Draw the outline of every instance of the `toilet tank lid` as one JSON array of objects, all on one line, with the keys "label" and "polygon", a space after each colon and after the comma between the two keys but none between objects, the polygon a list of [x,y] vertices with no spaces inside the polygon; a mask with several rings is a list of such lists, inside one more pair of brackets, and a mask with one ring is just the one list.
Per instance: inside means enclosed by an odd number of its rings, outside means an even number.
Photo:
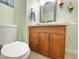
[{"label": "toilet tank lid", "polygon": [[5,45],[3,47],[1,50],[2,55],[9,57],[18,57],[22,56],[27,53],[28,53],[29,49],[28,44],[27,44],[23,42],[16,41],[16,42]]},{"label": "toilet tank lid", "polygon": [[0,28],[4,27],[2,28],[4,28],[8,27],[13,28],[18,26],[14,24],[0,24]]}]

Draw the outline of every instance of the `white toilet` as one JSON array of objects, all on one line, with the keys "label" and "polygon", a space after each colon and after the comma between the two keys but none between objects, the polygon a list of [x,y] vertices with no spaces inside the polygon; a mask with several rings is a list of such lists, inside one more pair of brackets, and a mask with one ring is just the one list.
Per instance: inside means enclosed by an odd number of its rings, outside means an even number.
[{"label": "white toilet", "polygon": [[16,37],[17,27],[16,25],[6,24],[2,24],[4,25],[0,25],[0,34],[1,34],[0,38],[1,36],[0,40],[2,40],[2,46],[3,44],[1,51],[2,56],[6,59],[27,59],[30,53],[30,49],[27,43],[22,42],[18,41],[16,41]]}]

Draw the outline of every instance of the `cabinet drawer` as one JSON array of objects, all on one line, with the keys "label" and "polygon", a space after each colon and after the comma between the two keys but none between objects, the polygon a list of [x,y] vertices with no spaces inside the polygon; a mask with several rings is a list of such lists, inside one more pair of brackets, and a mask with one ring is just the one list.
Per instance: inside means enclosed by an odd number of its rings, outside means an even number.
[{"label": "cabinet drawer", "polygon": [[66,32],[64,30],[60,30],[56,29],[57,30],[53,30],[50,32],[57,34],[64,34]]},{"label": "cabinet drawer", "polygon": [[38,41],[32,41],[31,39],[30,44],[33,45],[37,45],[38,43]]},{"label": "cabinet drawer", "polygon": [[30,49],[34,51],[38,51],[37,47],[33,46],[30,46]]},{"label": "cabinet drawer", "polygon": [[47,30],[53,33],[64,34],[65,32],[65,28],[63,27],[51,27]]},{"label": "cabinet drawer", "polygon": [[37,38],[38,34],[33,32],[34,33],[30,33],[29,35],[30,37],[28,38],[35,38],[33,39]]},{"label": "cabinet drawer", "polygon": [[[64,34],[65,32],[65,27],[61,26],[51,26],[47,27],[34,27],[33,29],[33,33],[35,30],[36,34],[38,32],[44,32],[51,33],[55,33]],[[36,36],[35,35],[35,37],[36,37]]]},{"label": "cabinet drawer", "polygon": [[31,49],[35,51],[37,51],[38,47],[37,44],[38,46],[38,44],[34,42],[34,43],[30,41],[30,45],[29,43]]},{"label": "cabinet drawer", "polygon": [[38,39],[30,39],[29,42],[30,45],[33,46],[37,46],[38,44]]}]

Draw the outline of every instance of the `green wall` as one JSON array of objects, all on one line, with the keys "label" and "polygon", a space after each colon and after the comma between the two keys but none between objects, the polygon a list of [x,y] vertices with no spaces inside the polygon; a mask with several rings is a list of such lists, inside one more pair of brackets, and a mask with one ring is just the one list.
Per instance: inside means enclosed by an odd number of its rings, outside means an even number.
[{"label": "green wall", "polygon": [[[64,0],[64,4],[62,8],[59,7],[59,5],[57,5],[57,11],[56,18],[57,22],[63,22],[68,23],[67,26],[66,39],[66,48],[70,50],[77,51],[77,50],[78,46],[77,48],[78,42],[77,44],[78,38],[78,29],[77,31],[78,27],[77,25],[78,25],[77,21],[78,23],[78,2],[77,4],[78,0]],[[72,1],[74,4],[74,8],[72,12],[70,13],[67,8],[68,6],[69,1]]]},{"label": "green wall", "polygon": [[2,3],[0,3],[0,24],[13,24],[13,8],[10,7]]},{"label": "green wall", "polygon": [[[78,2],[77,4],[78,0],[64,0],[64,4],[62,8],[59,7],[59,5],[57,5],[57,17],[56,15],[57,19],[56,17],[57,21],[62,22],[75,23],[79,22],[78,21],[78,17],[77,19],[78,15]],[[69,1],[72,1],[74,4],[74,8],[72,12],[71,13],[69,12],[67,6],[68,8]]]},{"label": "green wall", "polygon": [[26,17],[26,0],[14,0],[14,23],[18,26],[18,30],[17,33],[18,31],[17,36],[17,40],[22,41],[26,41],[27,39],[27,24],[26,20],[27,22]]}]

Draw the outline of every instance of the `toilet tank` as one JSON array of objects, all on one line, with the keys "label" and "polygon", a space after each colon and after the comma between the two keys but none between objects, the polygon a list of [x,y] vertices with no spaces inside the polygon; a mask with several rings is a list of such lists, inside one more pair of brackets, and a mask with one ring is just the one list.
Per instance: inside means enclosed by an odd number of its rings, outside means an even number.
[{"label": "toilet tank", "polygon": [[3,24],[1,25],[0,26],[0,40],[2,43],[2,45],[8,44],[13,42],[16,41],[16,38],[17,26],[12,24]]}]

